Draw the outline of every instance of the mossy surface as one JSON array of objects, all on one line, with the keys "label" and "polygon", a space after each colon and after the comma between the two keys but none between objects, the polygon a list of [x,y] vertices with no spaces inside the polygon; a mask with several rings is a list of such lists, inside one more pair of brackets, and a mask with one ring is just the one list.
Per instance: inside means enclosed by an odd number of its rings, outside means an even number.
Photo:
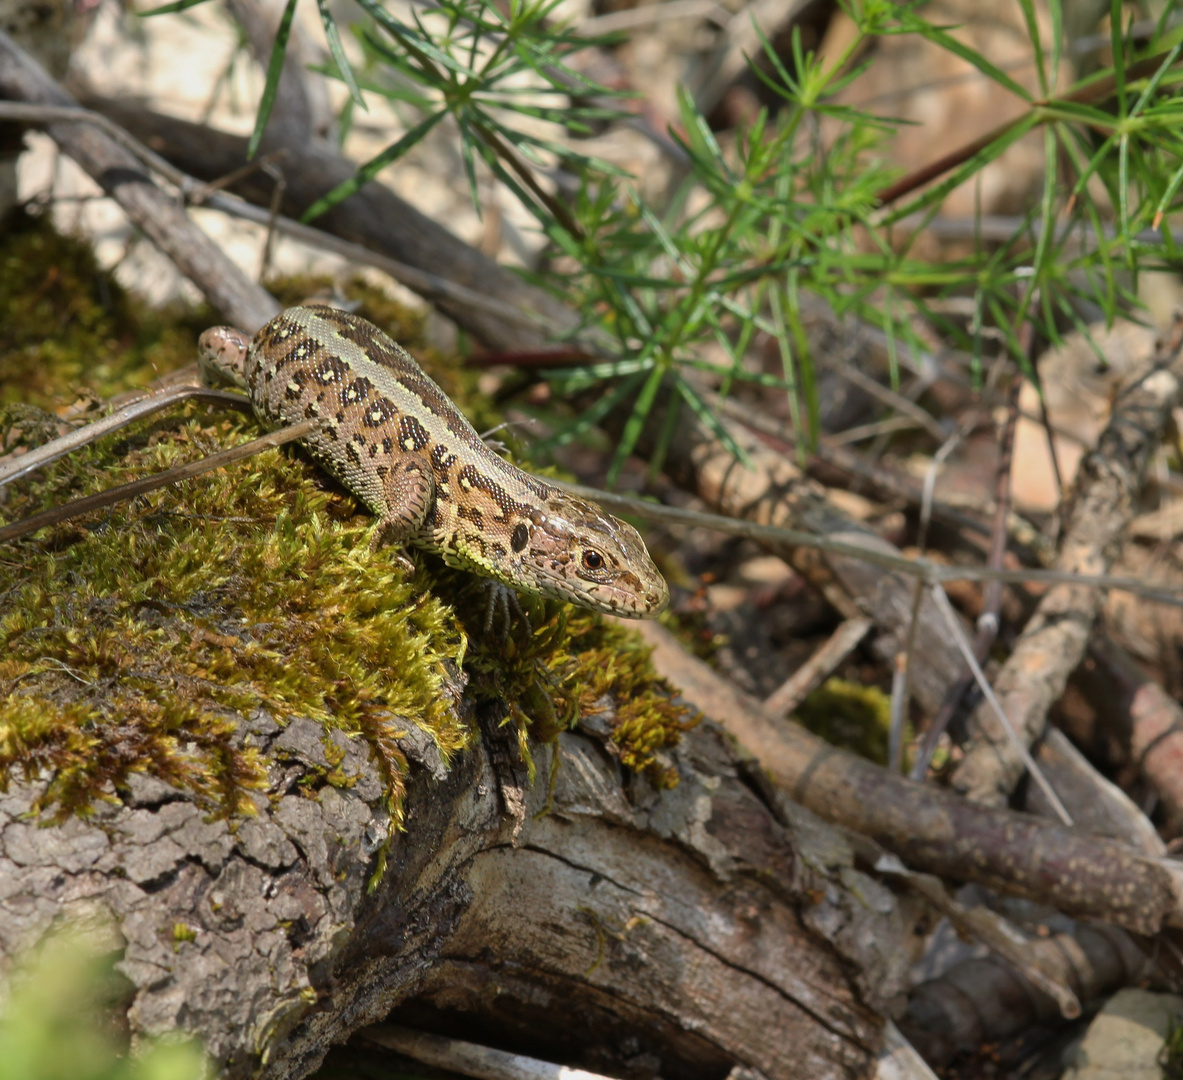
[{"label": "mossy surface", "polygon": [[[504,699],[528,760],[527,736],[549,737],[606,694],[616,700],[614,746],[623,762],[668,785],[657,754],[677,740],[686,720],[656,677],[636,637],[591,613],[523,598],[524,614],[501,632],[486,633],[489,589],[479,580],[415,553],[413,570],[391,549],[370,553],[371,517],[297,451],[285,447],[0,547],[0,786],[17,777],[49,777],[41,807],[58,818],[87,811],[96,799],[111,797],[135,771],[148,773],[195,793],[214,814],[250,813],[252,791],[264,787],[269,763],[240,731],[239,718],[261,708],[280,722],[303,715],[367,741],[384,777],[390,809],[398,818],[406,763],[399,744],[410,722],[424,729],[448,761],[478,736],[452,705],[466,679],[470,696]],[[259,429],[248,416],[194,405],[123,430],[8,488],[0,519],[6,522],[255,437]],[[51,348],[38,346],[40,382],[16,387],[28,399],[43,402],[59,387],[71,401],[78,360],[65,355],[57,368]],[[0,407],[0,453],[39,430],[36,412],[24,404]],[[145,381],[143,369],[129,365],[102,384],[105,391]],[[349,783],[344,776],[310,777],[309,794],[322,783]],[[136,313],[120,298],[124,317],[134,324]],[[190,332],[183,360],[191,360],[195,333]],[[142,336],[141,365],[153,347]],[[133,327],[118,332],[129,341],[140,331]],[[8,358],[0,351],[7,395]],[[293,301],[313,291],[303,282]]]},{"label": "mossy surface", "polygon": [[795,715],[806,728],[835,745],[850,749],[877,763],[886,764],[890,721],[890,698],[881,689],[834,677],[829,679],[803,702]]},{"label": "mossy surface", "polygon": [[102,397],[149,382],[156,377],[193,361],[195,336],[214,320],[209,309],[157,312],[134,306],[109,276],[99,271],[89,246],[55,232],[47,217],[33,217],[17,212],[7,219],[0,247],[0,402],[22,402],[45,408],[57,407],[88,395]]}]

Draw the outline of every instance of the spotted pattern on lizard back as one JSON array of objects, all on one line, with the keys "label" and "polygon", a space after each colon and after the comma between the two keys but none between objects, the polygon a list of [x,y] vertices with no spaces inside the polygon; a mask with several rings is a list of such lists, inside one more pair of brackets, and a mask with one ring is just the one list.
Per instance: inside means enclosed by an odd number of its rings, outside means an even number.
[{"label": "spotted pattern on lizard back", "polygon": [[440,554],[449,564],[480,573],[511,586],[610,613],[639,618],[656,616],[668,604],[668,588],[635,529],[595,506],[525,472],[493,453],[447,396],[404,349],[366,320],[325,305],[288,309],[263,327],[249,343],[240,332],[222,326],[204,332],[200,345],[202,368],[245,388],[262,422],[273,427],[315,418],[321,426],[304,440],[313,456],[380,517],[374,540],[407,543]]}]

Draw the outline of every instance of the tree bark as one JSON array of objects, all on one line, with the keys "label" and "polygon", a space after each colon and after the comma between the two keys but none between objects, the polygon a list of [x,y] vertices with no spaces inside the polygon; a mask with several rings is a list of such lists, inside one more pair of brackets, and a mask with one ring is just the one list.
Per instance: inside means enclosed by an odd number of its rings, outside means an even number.
[{"label": "tree bark", "polygon": [[739,1062],[770,1078],[866,1076],[883,1045],[886,1003],[904,988],[908,919],[890,890],[856,870],[841,836],[798,808],[776,811],[759,795],[762,785],[711,724],[692,731],[672,754],[682,779],[675,789],[661,792],[622,770],[594,735],[573,733],[535,749],[539,780],[525,788],[524,814],[505,811],[524,784],[519,768],[496,764],[497,727],[446,775],[423,754],[409,776],[405,830],[392,837],[385,871],[372,893],[366,885],[389,830],[376,771],[359,745],[337,737],[352,786],[302,794],[301,780],[327,765],[320,724],[296,720],[283,729],[256,715],[242,730],[281,761],[254,818],[235,824],[208,820],[189,797],[144,778],[89,820],[74,819],[48,829],[23,819],[37,786],[14,787],[0,801],[0,953],[6,961],[40,937],[54,920],[98,906],[111,915],[126,944],[121,968],[135,987],[129,1015],[133,1033],[186,1029],[199,1035],[228,1077],[299,1078],[311,1073],[332,1045],[391,1013],[437,1029],[459,1016],[463,1032],[530,1033],[532,1050],[577,1064],[596,1045],[604,1068],[604,1045],[639,1047],[660,1061],[663,1075],[719,1076]]}]

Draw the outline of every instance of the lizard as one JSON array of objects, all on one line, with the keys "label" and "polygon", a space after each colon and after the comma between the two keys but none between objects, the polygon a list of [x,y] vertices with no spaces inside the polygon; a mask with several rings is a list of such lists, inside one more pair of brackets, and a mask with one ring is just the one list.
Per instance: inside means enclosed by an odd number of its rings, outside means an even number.
[{"label": "lizard", "polygon": [[399,542],[438,554],[449,564],[521,590],[631,619],[654,617],[668,606],[669,590],[636,529],[598,507],[524,471],[493,452],[450,399],[406,350],[366,319],[329,306],[310,305],[285,309],[250,338],[240,330],[220,325],[202,332],[198,349],[203,382],[227,381],[245,390],[260,422],[269,429],[313,418],[319,426],[302,440],[315,460],[356,495],[379,518],[370,547]]}]

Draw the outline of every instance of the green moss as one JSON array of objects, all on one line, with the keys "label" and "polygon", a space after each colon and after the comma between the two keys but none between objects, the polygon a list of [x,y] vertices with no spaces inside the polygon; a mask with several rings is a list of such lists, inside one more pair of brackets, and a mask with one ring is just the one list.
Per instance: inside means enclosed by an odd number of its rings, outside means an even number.
[{"label": "green moss", "polygon": [[805,727],[833,744],[853,750],[878,763],[886,764],[890,715],[890,698],[881,689],[832,677],[804,701],[795,716]]},{"label": "green moss", "polygon": [[[441,688],[461,636],[450,613],[386,554],[370,556],[368,516],[358,516],[349,497],[320,489],[317,473],[301,460],[272,451],[231,470],[198,478],[85,522],[62,524],[10,549],[14,556],[0,570],[0,685],[13,686],[0,715],[0,768],[32,775],[47,765],[55,776],[45,799],[67,812],[82,809],[106,784],[123,785],[132,771],[144,770],[197,792],[229,813],[246,809],[246,792],[264,783],[266,768],[256,749],[239,743],[234,715],[261,708],[279,718],[302,714],[368,739],[396,802],[405,762],[397,746],[398,714],[423,720],[446,757],[468,743],[469,734],[446,708]],[[9,509],[17,517],[252,436],[250,423],[225,417],[204,424],[182,418],[155,422],[53,465],[42,482],[20,490]]]},{"label": "green moss", "polygon": [[[607,695],[615,699],[617,724],[611,743],[626,766],[648,770],[658,785],[674,782],[658,755],[681,735],[686,719],[657,679],[636,637],[584,611],[523,599],[528,618],[511,621],[506,634],[485,632],[490,592],[484,582],[416,553],[412,571],[393,549],[370,553],[371,517],[297,452],[285,448],[0,547],[0,788],[16,777],[49,779],[40,807],[58,818],[87,811],[96,799],[110,798],[139,771],[193,792],[213,814],[252,813],[252,792],[265,786],[269,761],[240,729],[239,717],[261,709],[279,721],[306,716],[324,724],[329,767],[306,778],[310,795],[325,784],[348,785],[327,733],[335,728],[366,741],[384,777],[389,808],[399,816],[406,762],[399,745],[410,721],[424,728],[447,761],[478,736],[448,705],[463,670],[474,697],[503,699],[527,761],[529,737],[550,737]],[[257,426],[240,415],[196,406],[134,425],[8,488],[3,517],[9,521],[255,437]],[[53,424],[23,405],[0,407],[0,448],[37,438]],[[65,375],[51,364],[35,397],[75,377],[64,360]],[[128,369],[123,375],[133,384],[145,373]]]},{"label": "green moss", "polygon": [[117,390],[145,384],[161,374],[193,361],[197,333],[213,321],[208,310],[158,313],[134,309],[122,289],[107,275],[100,272],[88,245],[54,232],[47,216],[33,217],[17,212],[7,222],[0,250],[0,368],[4,373],[0,401],[22,401],[46,407],[71,402],[84,395],[108,396]]},{"label": "green moss", "polygon": [[174,942],[178,947],[181,943],[188,942],[194,942],[197,938],[197,932],[185,922],[175,922],[173,928],[173,938]]}]

